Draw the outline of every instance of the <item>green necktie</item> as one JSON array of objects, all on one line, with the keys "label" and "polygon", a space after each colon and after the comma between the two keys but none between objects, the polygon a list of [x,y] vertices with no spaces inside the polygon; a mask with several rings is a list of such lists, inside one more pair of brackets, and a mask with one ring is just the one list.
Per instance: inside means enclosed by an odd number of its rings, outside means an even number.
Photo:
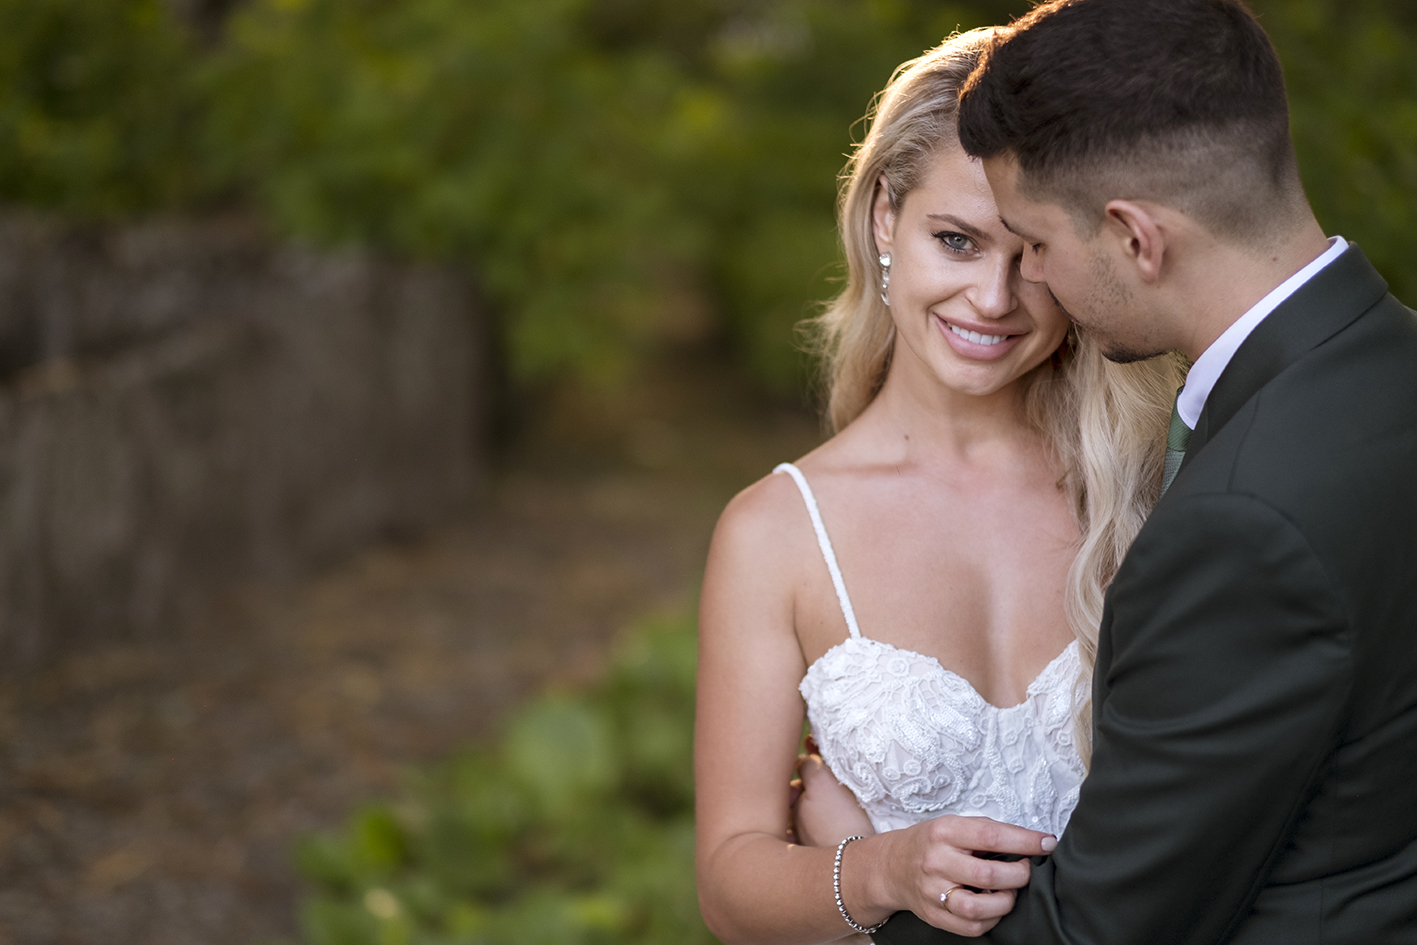
[{"label": "green necktie", "polygon": [[[1167,446],[1164,461],[1164,470],[1161,495],[1164,495],[1178,473],[1184,457],[1192,431],[1181,418],[1176,404],[1173,404],[1167,439]],[[1177,404],[1182,390],[1183,386],[1177,393]]]}]

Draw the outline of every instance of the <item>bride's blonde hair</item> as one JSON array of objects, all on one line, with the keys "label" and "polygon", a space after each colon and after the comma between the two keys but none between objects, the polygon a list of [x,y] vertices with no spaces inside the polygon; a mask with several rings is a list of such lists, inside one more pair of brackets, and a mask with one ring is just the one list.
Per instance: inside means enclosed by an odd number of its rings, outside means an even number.
[{"label": "bride's blonde hair", "polygon": [[[1167,423],[1181,368],[1171,357],[1124,365],[1107,361],[1095,343],[1073,330],[1058,353],[1028,375],[1027,414],[1049,440],[1063,473],[1061,480],[1083,536],[1067,579],[1066,616],[1078,641],[1084,669],[1077,687],[1077,742],[1085,760],[1090,760],[1091,730],[1090,676],[1094,665],[1104,592],[1159,493]],[[986,28],[955,35],[918,58],[900,65],[867,114],[868,133],[849,158],[841,178],[838,219],[848,270],[845,290],[809,325],[824,366],[827,421],[835,433],[857,418],[881,390],[890,366],[895,337],[894,323],[880,296],[881,273],[872,229],[872,207],[881,186],[897,213],[905,196],[918,186],[936,155],[959,147],[956,122],[959,91],[995,31]]]}]

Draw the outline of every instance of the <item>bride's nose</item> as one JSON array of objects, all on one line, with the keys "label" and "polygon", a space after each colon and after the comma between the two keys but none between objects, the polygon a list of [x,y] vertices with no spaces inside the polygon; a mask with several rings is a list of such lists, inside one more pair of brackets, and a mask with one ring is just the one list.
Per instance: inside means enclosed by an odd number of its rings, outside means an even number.
[{"label": "bride's nose", "polygon": [[981,317],[998,318],[1007,315],[1017,307],[1013,274],[1013,260],[997,253],[983,262],[979,272],[979,279],[972,287],[969,295],[972,306]]}]

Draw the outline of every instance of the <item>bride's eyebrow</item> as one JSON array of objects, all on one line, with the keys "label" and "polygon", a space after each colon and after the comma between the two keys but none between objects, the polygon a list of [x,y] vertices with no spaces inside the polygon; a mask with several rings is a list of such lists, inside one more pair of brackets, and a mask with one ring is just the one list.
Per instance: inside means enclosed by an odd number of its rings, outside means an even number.
[{"label": "bride's eyebrow", "polygon": [[980,242],[986,242],[990,239],[988,235],[978,228],[951,214],[933,214],[926,214],[927,219],[947,224],[962,233]]}]

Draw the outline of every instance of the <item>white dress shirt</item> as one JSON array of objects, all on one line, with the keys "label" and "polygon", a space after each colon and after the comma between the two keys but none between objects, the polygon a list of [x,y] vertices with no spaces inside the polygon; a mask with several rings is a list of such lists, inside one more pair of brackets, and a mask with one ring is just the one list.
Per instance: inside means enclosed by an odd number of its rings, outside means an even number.
[{"label": "white dress shirt", "polygon": [[1219,378],[1241,345],[1266,317],[1320,271],[1345,252],[1349,245],[1341,235],[1331,238],[1327,250],[1268,294],[1227,329],[1196,359],[1187,376],[1184,387],[1177,401],[1177,410],[1182,420],[1190,429],[1194,430],[1206,401]]}]

